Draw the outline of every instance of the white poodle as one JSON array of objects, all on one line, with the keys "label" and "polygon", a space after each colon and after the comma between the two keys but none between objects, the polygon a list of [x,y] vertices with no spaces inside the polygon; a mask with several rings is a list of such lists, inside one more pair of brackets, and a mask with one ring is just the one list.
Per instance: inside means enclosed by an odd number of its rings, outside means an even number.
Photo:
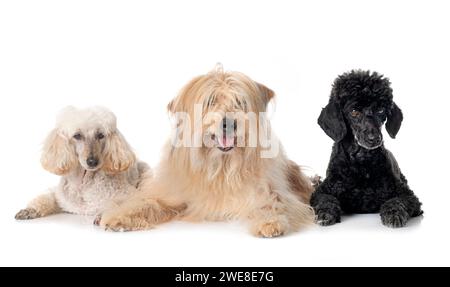
[{"label": "white poodle", "polygon": [[107,207],[122,200],[132,193],[136,192],[139,184],[144,177],[151,177],[151,171],[147,164],[137,161],[134,153],[116,126],[116,116],[106,108],[98,107],[83,109],[68,107],[63,109],[58,117],[55,129],[50,133],[45,142],[41,162],[43,167],[47,170],[61,176],[59,185],[31,201],[26,209],[21,210],[14,217],[19,220],[32,219],[58,213],[65,212],[84,215],[98,215]]}]

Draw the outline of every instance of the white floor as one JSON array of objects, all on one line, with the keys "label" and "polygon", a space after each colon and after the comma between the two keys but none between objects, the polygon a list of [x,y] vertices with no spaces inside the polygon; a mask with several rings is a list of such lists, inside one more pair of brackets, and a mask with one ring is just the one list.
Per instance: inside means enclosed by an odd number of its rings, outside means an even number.
[{"label": "white floor", "polygon": [[65,266],[114,266],[118,265],[133,266],[340,266],[361,266],[446,265],[450,264],[449,239],[448,235],[441,234],[438,229],[431,229],[429,223],[434,219],[432,214],[412,220],[406,228],[394,230],[382,227],[378,215],[362,215],[345,217],[341,224],[326,228],[315,226],[301,232],[277,239],[263,239],[255,238],[248,234],[245,227],[235,223],[207,223],[195,224],[176,222],[163,225],[154,230],[130,233],[119,233],[105,232],[91,225],[92,218],[70,215],[59,215],[27,222],[15,222],[11,213],[10,219],[1,224],[9,231],[1,235],[0,255],[0,265],[17,266],[46,266],[50,265]]}]

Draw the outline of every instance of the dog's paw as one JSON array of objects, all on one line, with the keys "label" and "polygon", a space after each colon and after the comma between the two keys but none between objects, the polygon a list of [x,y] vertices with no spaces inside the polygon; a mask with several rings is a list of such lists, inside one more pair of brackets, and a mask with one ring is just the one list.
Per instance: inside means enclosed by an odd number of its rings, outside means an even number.
[{"label": "dog's paw", "polygon": [[316,216],[316,223],[321,226],[330,226],[340,222],[340,217],[327,212],[319,211]]},{"label": "dog's paw", "polygon": [[121,232],[131,231],[134,230],[130,225],[122,221],[122,220],[118,218],[114,218],[104,222],[100,221],[99,225],[105,229],[106,231]]},{"label": "dog's paw", "polygon": [[149,229],[151,228],[147,221],[142,219],[124,216],[120,217],[105,218],[105,216],[102,216],[99,225],[107,231],[121,232],[134,231]]},{"label": "dog's paw", "polygon": [[28,220],[37,218],[41,217],[40,213],[36,210],[32,208],[21,209],[15,216],[15,219],[18,220]]},{"label": "dog's paw", "polygon": [[280,222],[274,221],[273,222],[269,222],[263,223],[259,226],[256,228],[255,235],[259,237],[268,238],[272,238],[282,236],[284,233],[284,229]]},{"label": "dog's paw", "polygon": [[407,211],[403,206],[399,205],[395,206],[390,206],[382,208],[380,214],[383,225],[388,226],[386,227],[397,228],[404,227],[409,219],[409,215]]}]

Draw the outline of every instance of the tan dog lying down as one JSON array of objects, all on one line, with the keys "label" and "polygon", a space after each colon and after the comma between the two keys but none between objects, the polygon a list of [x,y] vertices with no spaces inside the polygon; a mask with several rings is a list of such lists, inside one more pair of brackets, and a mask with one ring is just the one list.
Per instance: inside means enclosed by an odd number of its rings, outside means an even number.
[{"label": "tan dog lying down", "polygon": [[[314,212],[307,203],[313,190],[311,181],[303,174],[298,166],[287,158],[277,140],[270,131],[270,124],[264,114],[268,103],[274,96],[273,91],[240,73],[219,70],[195,78],[184,87],[179,95],[169,104],[168,109],[177,118],[177,126],[174,130],[174,137],[165,146],[162,159],[153,179],[145,179],[140,186],[141,191],[119,206],[106,211],[102,216],[100,225],[109,230],[122,231],[147,229],[170,220],[187,220],[194,221],[239,219],[248,221],[253,234],[264,237],[272,237],[298,230],[301,226],[313,223]],[[269,138],[278,149],[270,155],[259,142],[251,144],[251,138],[256,131],[258,138]],[[174,145],[174,139],[195,137],[188,145]],[[194,143],[196,135],[201,144],[196,147]],[[250,124],[252,114],[256,115],[251,129]],[[195,119],[195,112],[200,112],[200,121]],[[189,128],[201,127],[201,131]]]}]

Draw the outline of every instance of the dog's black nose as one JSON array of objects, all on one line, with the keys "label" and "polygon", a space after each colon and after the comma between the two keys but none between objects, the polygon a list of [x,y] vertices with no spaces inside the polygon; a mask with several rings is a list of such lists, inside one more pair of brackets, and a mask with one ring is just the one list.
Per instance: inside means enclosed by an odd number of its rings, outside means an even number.
[{"label": "dog's black nose", "polygon": [[234,130],[234,132],[237,128],[237,121],[233,119],[225,118],[222,121],[222,129],[225,131],[229,131]]},{"label": "dog's black nose", "polygon": [[91,168],[93,168],[97,166],[99,162],[99,160],[93,157],[89,157],[86,161],[87,165]]}]

